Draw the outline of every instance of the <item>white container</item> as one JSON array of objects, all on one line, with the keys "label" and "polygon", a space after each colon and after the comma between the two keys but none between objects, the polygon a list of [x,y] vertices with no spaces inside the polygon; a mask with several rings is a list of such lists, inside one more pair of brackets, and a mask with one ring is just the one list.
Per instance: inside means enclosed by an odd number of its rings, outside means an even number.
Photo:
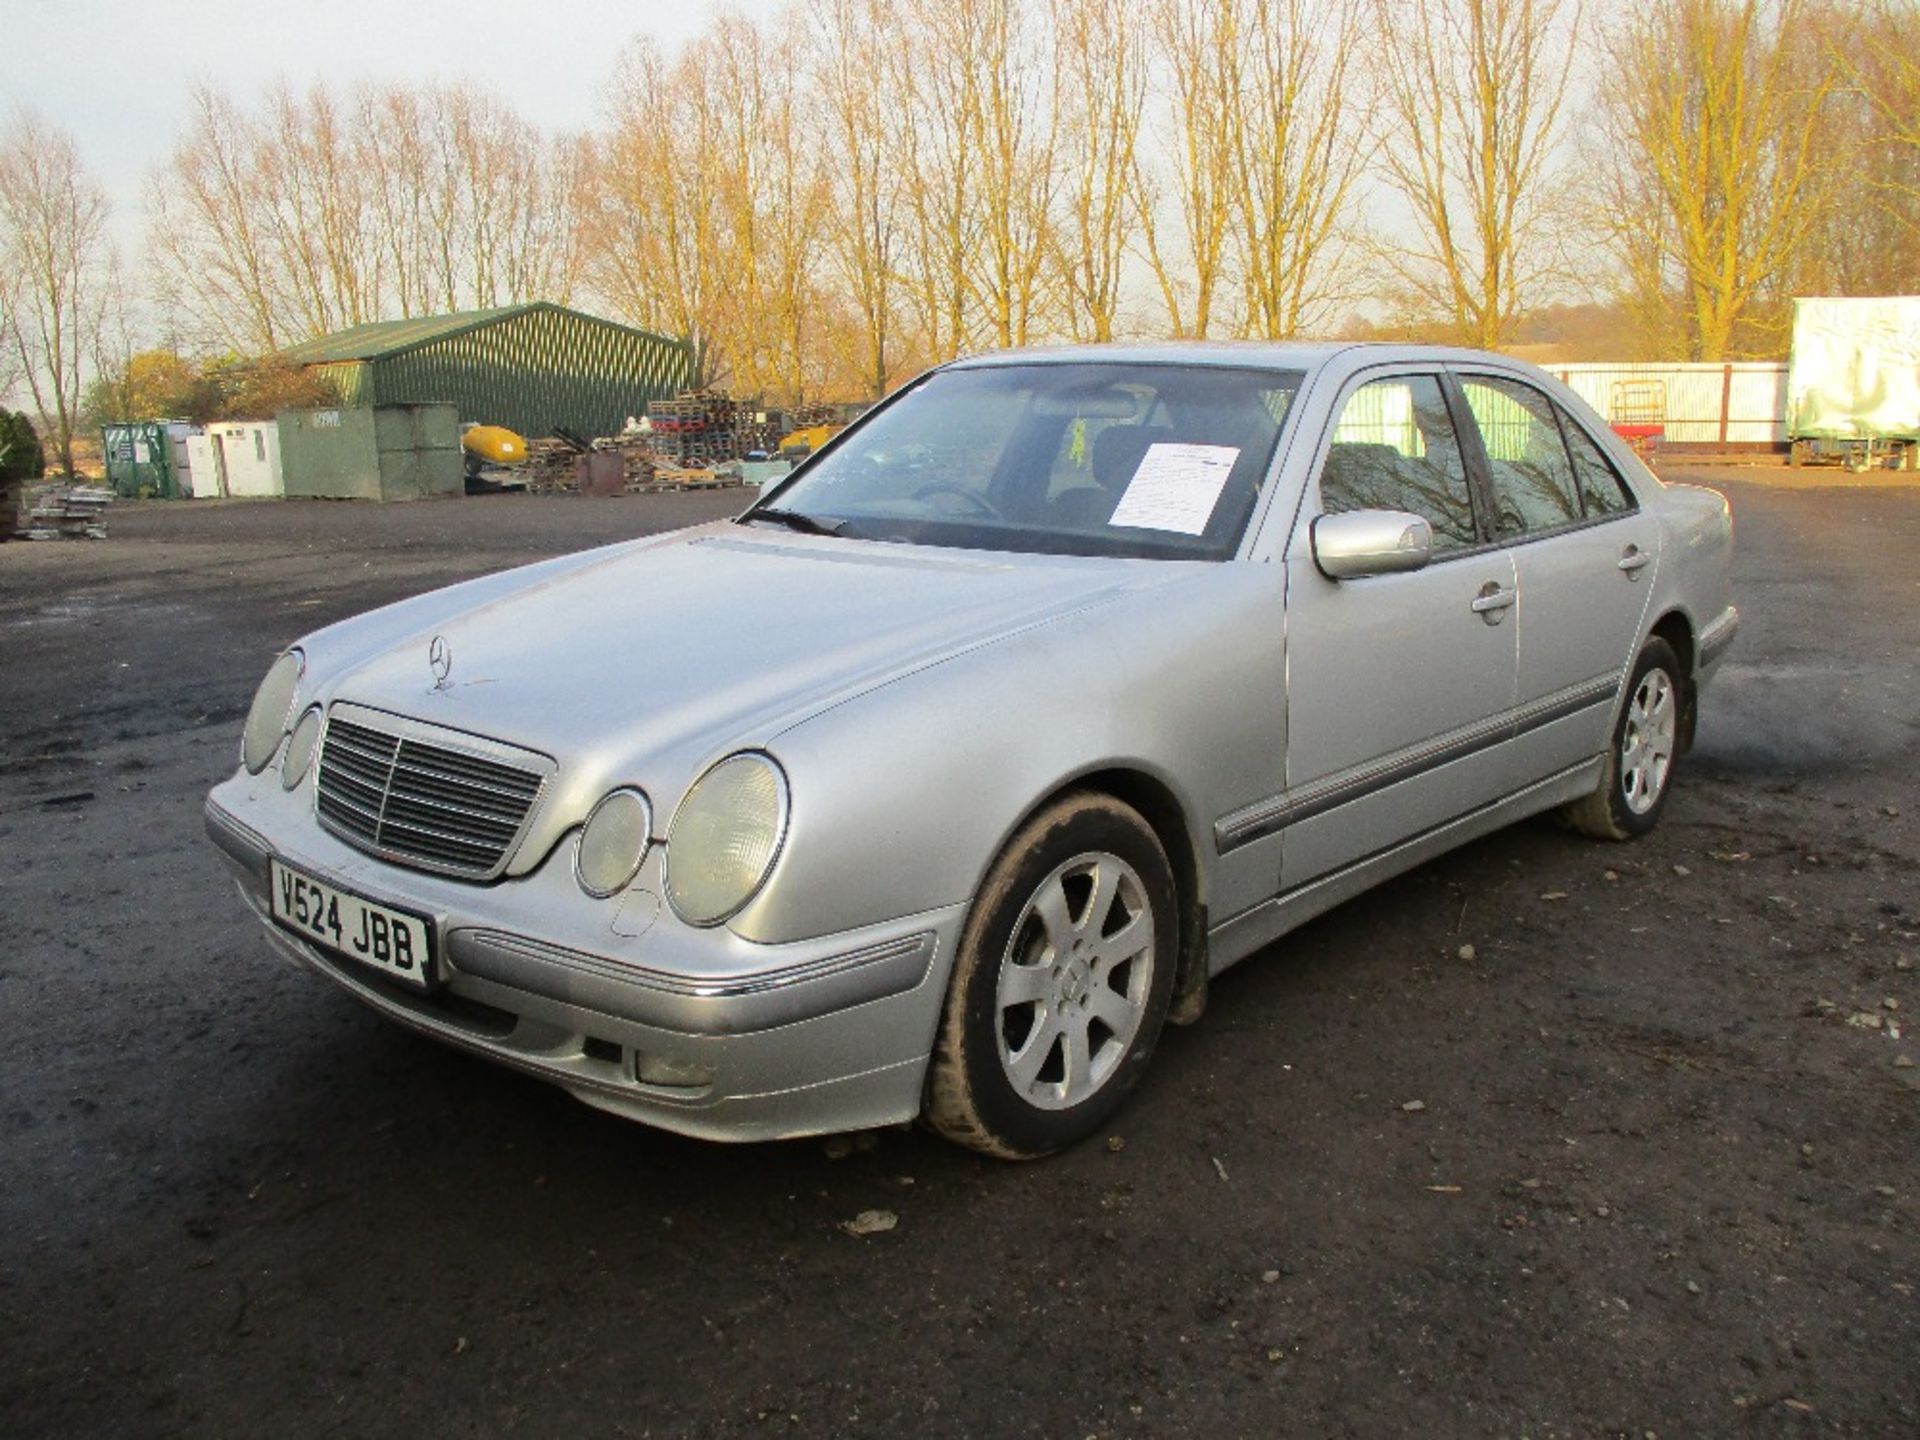
[{"label": "white container", "polygon": [[1920,296],[1801,298],[1795,299],[1788,405],[1792,437],[1847,441],[1920,438]]},{"label": "white container", "polygon": [[220,468],[218,453],[212,436],[202,433],[188,435],[183,441],[192,488],[191,493],[196,498],[220,497],[227,494],[226,483]]},{"label": "white container", "polygon": [[742,480],[748,485],[762,489],[785,478],[792,470],[791,463],[782,459],[763,461],[743,461],[739,463]]},{"label": "white container", "polygon": [[224,494],[237,497],[283,497],[285,493],[277,423],[272,421],[219,422],[208,427],[207,435],[214,447],[216,464],[225,481]]},{"label": "white container", "polygon": [[[168,439],[170,462],[178,495],[182,498],[192,498],[196,493],[193,471],[193,455],[188,444],[189,440],[201,434],[200,427],[189,422],[170,421],[165,422]],[[218,494],[217,490],[209,479],[206,494]]]}]

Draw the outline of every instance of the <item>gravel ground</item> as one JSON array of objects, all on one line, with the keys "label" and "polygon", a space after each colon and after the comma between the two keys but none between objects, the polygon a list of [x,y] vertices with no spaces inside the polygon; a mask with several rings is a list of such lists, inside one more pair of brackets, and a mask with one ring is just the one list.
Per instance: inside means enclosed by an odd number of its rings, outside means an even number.
[{"label": "gravel ground", "polygon": [[[1597,846],[1538,821],[1474,844],[1320,920],[1222,979],[1201,1025],[1172,1032],[1109,1139],[1031,1166],[990,1163],[917,1133],[731,1148],[654,1134],[391,1026],[323,983],[273,961],[200,834],[201,797],[231,766],[246,700],[275,649],[317,624],[473,573],[729,511],[738,497],[121,507],[105,543],[0,547],[0,1423],[8,1435],[1081,1435],[1914,1436],[1920,1425],[1920,1047],[1920,781],[1920,486],[1817,472],[1723,470],[1700,476],[1734,498],[1744,627],[1660,831],[1630,846]],[[893,1231],[857,1239],[840,1224],[872,1208],[898,1214]]]}]

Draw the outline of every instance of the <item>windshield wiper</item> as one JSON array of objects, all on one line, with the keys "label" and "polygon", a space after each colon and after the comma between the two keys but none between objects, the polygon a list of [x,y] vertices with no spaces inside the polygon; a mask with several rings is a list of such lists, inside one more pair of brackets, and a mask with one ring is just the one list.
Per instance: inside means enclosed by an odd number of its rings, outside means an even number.
[{"label": "windshield wiper", "polygon": [[741,518],[743,523],[758,520],[768,520],[802,533],[832,536],[838,535],[845,527],[845,521],[822,521],[804,513],[775,507],[752,510]]}]

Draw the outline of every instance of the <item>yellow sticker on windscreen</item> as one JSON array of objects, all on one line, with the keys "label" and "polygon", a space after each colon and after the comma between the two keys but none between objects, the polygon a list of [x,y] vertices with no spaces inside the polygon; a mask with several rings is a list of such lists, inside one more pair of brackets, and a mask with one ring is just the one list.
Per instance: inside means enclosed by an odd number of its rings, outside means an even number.
[{"label": "yellow sticker on windscreen", "polygon": [[1111,525],[1197,535],[1203,533],[1240,451],[1237,447],[1191,444],[1151,444],[1109,521]]}]

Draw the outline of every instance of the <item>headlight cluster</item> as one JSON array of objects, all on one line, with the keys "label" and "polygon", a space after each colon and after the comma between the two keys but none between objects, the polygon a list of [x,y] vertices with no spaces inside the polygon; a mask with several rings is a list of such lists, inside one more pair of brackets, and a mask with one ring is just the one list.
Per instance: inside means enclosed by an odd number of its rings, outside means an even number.
[{"label": "headlight cluster", "polygon": [[692,786],[676,812],[669,832],[665,887],[670,904],[683,921],[696,926],[716,925],[738,912],[760,888],[777,857],[788,819],[788,795],[784,775],[768,756],[749,752],[732,756],[710,769]]},{"label": "headlight cluster", "polygon": [[[697,780],[678,807],[668,832],[664,887],[670,906],[684,922],[703,927],[717,925],[737,913],[762,886],[778,854],[787,823],[788,795],[784,775],[769,757],[748,751],[721,761]],[[604,899],[624,889],[639,871],[651,842],[652,810],[644,793],[624,786],[607,793],[590,812],[575,848],[575,876],[583,892]]]},{"label": "headlight cluster", "polygon": [[244,727],[242,757],[248,773],[258,774],[270,763],[289,727],[294,700],[304,669],[304,655],[298,649],[286,651],[275,661],[257,690]]}]

